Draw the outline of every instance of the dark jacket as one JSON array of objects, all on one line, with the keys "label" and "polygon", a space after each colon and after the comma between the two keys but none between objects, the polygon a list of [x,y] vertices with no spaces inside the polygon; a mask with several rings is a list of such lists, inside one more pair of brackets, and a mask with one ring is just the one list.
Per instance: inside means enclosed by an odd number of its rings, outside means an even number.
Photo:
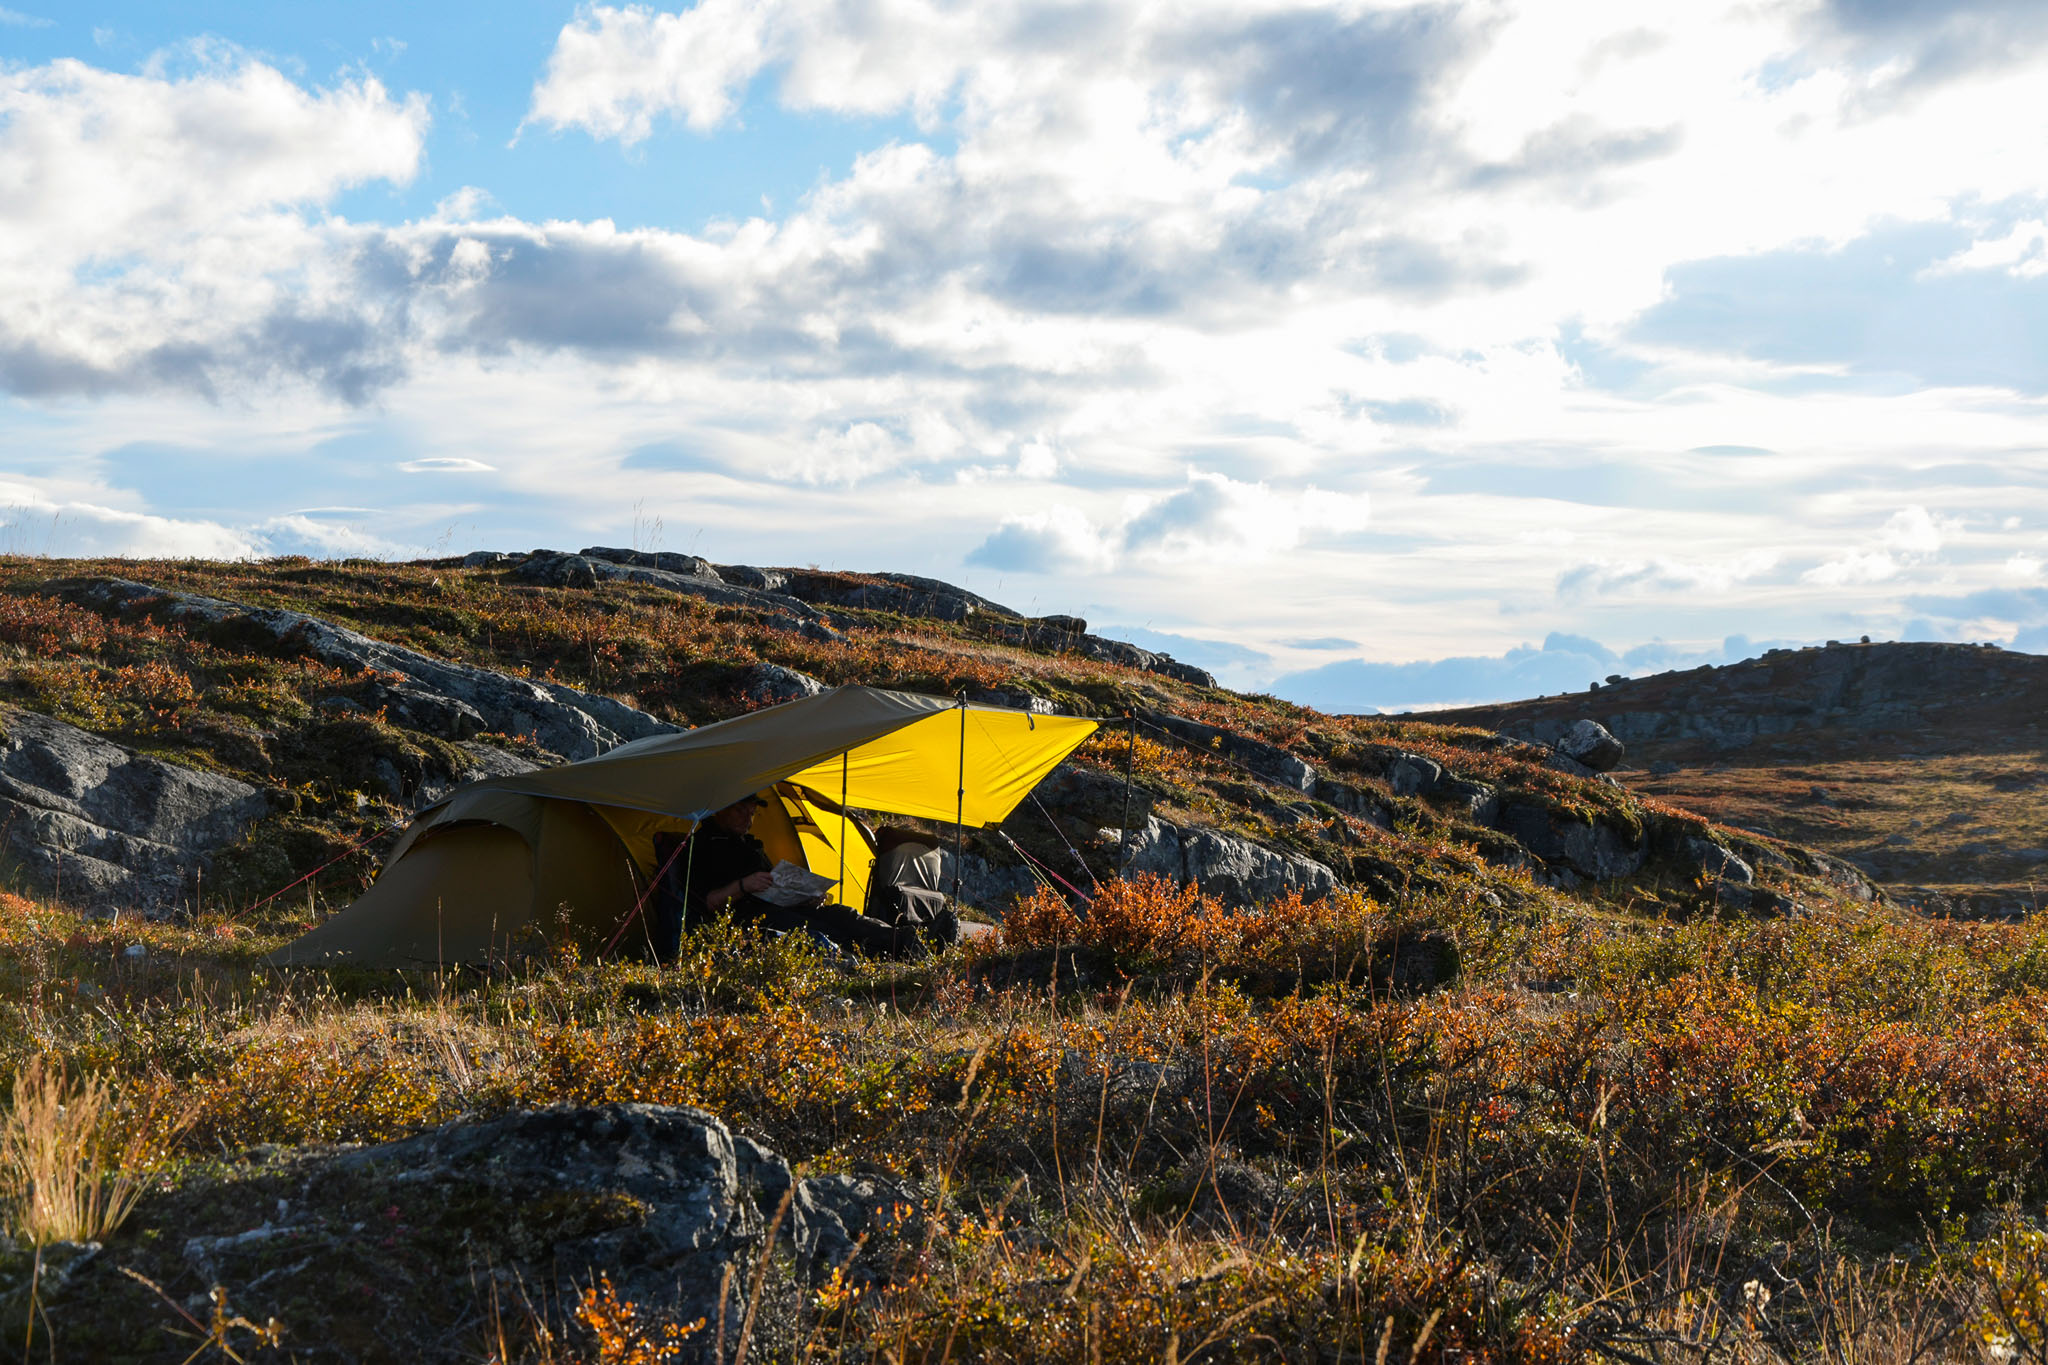
[{"label": "dark jacket", "polygon": [[[669,865],[662,889],[663,900],[680,909],[680,924],[691,930],[714,919],[717,912],[708,906],[706,896],[750,874],[772,870],[772,862],[760,841],[749,834],[732,832],[706,821],[685,843]],[[657,862],[667,859],[676,846],[670,839],[657,846]],[[743,917],[744,906],[737,901],[733,907],[736,917]],[[753,897],[742,895],[740,902],[753,901]]]}]

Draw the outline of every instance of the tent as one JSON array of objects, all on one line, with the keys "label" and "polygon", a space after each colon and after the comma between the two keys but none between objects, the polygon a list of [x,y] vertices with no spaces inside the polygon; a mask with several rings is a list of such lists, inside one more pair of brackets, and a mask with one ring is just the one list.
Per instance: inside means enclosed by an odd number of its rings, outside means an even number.
[{"label": "tent", "polygon": [[862,906],[875,851],[846,807],[983,827],[997,823],[1096,728],[1096,722],[850,685],[689,731],[647,737],[582,762],[469,784],[419,814],[396,844],[375,884],[350,906],[268,958],[272,963],[392,966],[506,962],[549,940],[566,939],[589,951],[606,948],[632,918],[656,872],[653,847],[657,834],[688,832],[697,821],[751,793],[766,797],[752,828],[770,853],[844,882],[834,898]]}]

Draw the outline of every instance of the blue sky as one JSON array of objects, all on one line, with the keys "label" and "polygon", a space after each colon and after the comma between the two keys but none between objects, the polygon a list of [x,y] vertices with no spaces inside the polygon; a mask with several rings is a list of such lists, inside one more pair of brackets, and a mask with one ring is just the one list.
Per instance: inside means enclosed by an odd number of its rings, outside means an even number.
[{"label": "blue sky", "polygon": [[0,550],[22,553],[395,555],[634,542],[730,560],[928,572],[1029,610],[1072,612],[1253,686],[1340,709],[1493,699],[1826,637],[1973,639],[2048,650],[2048,103],[2048,9],[2018,0],[1767,0],[1763,3],[1128,3],[1124,0],[707,0],[695,6],[14,5],[0,15]]}]

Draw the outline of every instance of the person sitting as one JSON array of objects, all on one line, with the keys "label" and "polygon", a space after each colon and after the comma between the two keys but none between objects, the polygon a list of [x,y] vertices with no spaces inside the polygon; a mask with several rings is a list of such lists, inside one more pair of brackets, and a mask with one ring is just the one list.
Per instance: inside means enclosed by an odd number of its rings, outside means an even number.
[{"label": "person sitting", "polygon": [[763,798],[751,794],[708,816],[680,847],[671,835],[656,842],[657,863],[667,865],[651,918],[655,956],[662,962],[672,961],[679,951],[681,932],[713,922],[721,913],[729,913],[735,924],[782,933],[799,930],[815,934],[839,948],[869,956],[892,956],[914,950],[914,932],[900,941],[896,926],[868,917],[845,905],[821,901],[809,906],[783,906],[761,898],[772,885],[772,861],[761,842],[749,832]]}]

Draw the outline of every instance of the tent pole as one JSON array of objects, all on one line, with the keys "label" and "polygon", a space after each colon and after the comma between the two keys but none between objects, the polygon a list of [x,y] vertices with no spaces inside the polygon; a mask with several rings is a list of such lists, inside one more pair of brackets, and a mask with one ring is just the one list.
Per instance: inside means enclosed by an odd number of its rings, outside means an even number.
[{"label": "tent pole", "polygon": [[847,892],[845,881],[846,859],[846,844],[848,828],[847,806],[849,779],[849,752],[842,752],[842,787],[840,808],[839,877],[838,893],[843,902]]},{"label": "tent pole", "polygon": [[964,691],[959,694],[958,708],[960,715],[958,784],[956,788],[955,854],[953,875],[952,898],[956,907],[960,902],[960,896],[964,835],[964,773],[967,709],[967,697]]},{"label": "tent pole", "polygon": [[1119,831],[1119,847],[1116,874],[1120,879],[1124,872],[1129,835],[1129,820],[1133,762],[1136,736],[1136,719],[1126,710],[1128,737],[1124,779],[1123,808]]}]

